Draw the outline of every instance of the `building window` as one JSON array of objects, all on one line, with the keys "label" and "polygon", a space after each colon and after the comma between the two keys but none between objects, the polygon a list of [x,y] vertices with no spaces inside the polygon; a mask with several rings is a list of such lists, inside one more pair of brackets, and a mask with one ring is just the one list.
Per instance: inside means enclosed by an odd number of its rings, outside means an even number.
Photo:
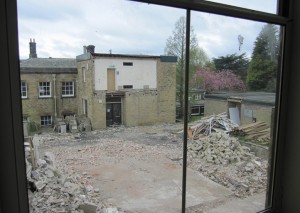
[{"label": "building window", "polygon": [[21,81],[21,97],[23,98],[27,98],[27,82],[23,81]]},{"label": "building window", "polygon": [[123,89],[132,89],[133,87],[133,85],[123,85]]},{"label": "building window", "polygon": [[194,116],[204,115],[204,106],[200,105],[195,105],[197,106],[192,106],[191,109],[191,115]]},{"label": "building window", "polygon": [[52,124],[52,116],[46,115],[48,116],[41,116],[41,126],[51,126]]},{"label": "building window", "polygon": [[82,69],[82,77],[84,84],[86,81],[86,69],[84,66]]},{"label": "building window", "polygon": [[74,86],[74,81],[69,81],[71,82],[62,82],[62,97],[73,97],[75,93],[73,92],[75,91]]},{"label": "building window", "polygon": [[123,66],[133,66],[133,62],[123,62]]},{"label": "building window", "polygon": [[39,97],[51,97],[51,83],[49,82],[39,82]]}]

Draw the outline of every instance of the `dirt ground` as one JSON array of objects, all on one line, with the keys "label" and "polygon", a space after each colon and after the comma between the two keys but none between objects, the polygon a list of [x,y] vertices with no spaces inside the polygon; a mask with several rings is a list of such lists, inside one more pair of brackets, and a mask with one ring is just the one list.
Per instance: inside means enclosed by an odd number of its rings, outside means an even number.
[{"label": "dirt ground", "polygon": [[[39,148],[41,157],[46,150],[55,154],[55,166],[62,172],[85,175],[87,183],[100,190],[102,205],[117,207],[125,212],[180,212],[181,206],[182,145],[183,135],[179,131],[183,129],[183,124],[163,124],[165,125],[134,127],[130,128],[120,127],[111,128],[89,132],[71,134],[71,133],[60,134],[48,130],[37,136],[40,142]],[[257,159],[260,163],[260,171],[254,171],[256,175],[247,175],[242,170],[243,164],[223,166],[215,165],[206,162],[202,159],[196,158],[188,153],[187,198],[188,212],[213,212],[217,208],[228,203],[252,196],[263,195],[266,188],[266,172],[267,162]],[[262,210],[265,200],[265,196],[259,196],[259,200],[255,200],[256,205],[249,207],[251,212]]]}]

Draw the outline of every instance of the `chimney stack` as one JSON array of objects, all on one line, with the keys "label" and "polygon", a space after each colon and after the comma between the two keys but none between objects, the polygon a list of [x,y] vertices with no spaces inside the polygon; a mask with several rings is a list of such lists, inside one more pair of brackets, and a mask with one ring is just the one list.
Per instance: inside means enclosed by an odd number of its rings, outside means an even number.
[{"label": "chimney stack", "polygon": [[30,37],[29,48],[30,46],[30,51],[29,58],[37,58],[36,47],[35,39],[34,38],[32,42],[32,40]]},{"label": "chimney stack", "polygon": [[87,52],[90,53],[94,53],[95,50],[95,46],[93,45],[88,45],[86,48]]},{"label": "chimney stack", "polygon": [[83,54],[86,54],[87,52],[87,47],[85,46],[83,46]]}]

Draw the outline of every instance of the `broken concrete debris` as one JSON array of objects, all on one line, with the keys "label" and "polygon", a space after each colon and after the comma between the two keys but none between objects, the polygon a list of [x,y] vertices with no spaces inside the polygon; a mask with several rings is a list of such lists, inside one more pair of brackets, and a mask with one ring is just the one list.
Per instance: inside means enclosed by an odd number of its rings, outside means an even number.
[{"label": "broken concrete debris", "polygon": [[198,140],[194,140],[189,147],[190,151],[194,157],[198,157],[203,159],[210,163],[221,164],[226,165],[230,163],[236,162],[240,162],[242,160],[248,160],[254,157],[249,148],[240,144],[236,138],[231,137],[227,134],[222,132],[213,133],[206,137],[204,137]]},{"label": "broken concrete debris", "polygon": [[83,115],[82,116],[78,116],[77,119],[78,124],[78,128],[80,132],[87,131],[91,131],[92,129],[92,127],[91,122],[89,118]]},{"label": "broken concrete debris", "polygon": [[203,137],[198,140],[193,140],[188,147],[189,161],[189,166],[196,169],[204,175],[207,176],[214,181],[228,187],[233,191],[237,197],[244,197],[266,190],[267,175],[266,170],[267,172],[268,162],[257,157],[251,152],[249,148],[240,144],[237,138],[229,136],[226,132],[216,132],[209,135],[210,136]]},{"label": "broken concrete debris", "polygon": [[[177,133],[180,128],[174,125],[170,127],[166,126],[137,127],[127,128],[123,126],[104,130],[96,130],[89,132],[82,132],[75,134],[59,134],[52,132],[46,132],[36,136],[41,143],[41,150],[48,151],[56,154],[52,156],[45,153],[48,157],[43,157],[44,161],[40,161],[44,168],[39,167],[31,172],[30,178],[32,183],[39,181],[43,182],[36,185],[43,189],[36,190],[31,194],[32,206],[38,212],[84,212],[84,209],[90,207],[93,211],[93,206],[97,206],[96,213],[103,212],[107,213],[120,212],[117,208],[106,208],[112,205],[113,201],[106,200],[104,188],[99,189],[93,186],[94,177],[89,169],[100,165],[105,161],[118,163],[124,159],[134,159],[138,161],[149,161],[170,159],[177,162],[182,165],[182,135]],[[215,125],[208,136],[202,134],[199,138],[189,141],[187,166],[214,181],[230,189],[238,197],[246,197],[266,190],[267,174],[268,163],[252,153],[249,148],[242,146],[236,138],[228,135],[226,128],[217,128]],[[77,142],[73,146],[68,142]],[[51,172],[46,172],[46,170],[53,171],[53,177]],[[170,128],[166,131],[166,127]],[[75,168],[83,168],[78,170]]]},{"label": "broken concrete debris", "polygon": [[73,116],[66,116],[65,119],[66,125],[67,123],[67,128],[71,133],[75,133],[78,132],[78,125],[75,117]]},{"label": "broken concrete debris", "polygon": [[97,208],[98,206],[93,203],[86,202],[84,203],[79,205],[78,208],[79,210],[83,210],[84,212],[85,213],[96,213]]},{"label": "broken concrete debris", "polygon": [[119,213],[118,209],[116,208],[104,208],[103,210],[102,208],[102,213]]},{"label": "broken concrete debris", "polygon": [[57,118],[54,123],[54,130],[55,130],[60,133],[66,133],[67,130],[71,132],[72,133],[76,133],[86,131],[91,131],[92,129],[92,127],[90,119],[83,115],[81,116],[76,117],[74,116],[67,116],[63,119],[61,118]]},{"label": "broken concrete debris", "polygon": [[53,166],[54,164],[54,154],[50,152],[45,152],[44,159],[40,159],[36,162],[38,166],[36,170],[32,170],[30,163],[26,160],[27,167],[28,181],[30,187],[29,196],[29,200],[31,212],[64,213],[70,212],[79,213],[98,213],[103,212],[104,206],[100,201],[98,188],[94,190],[93,186],[87,183],[85,178],[86,174],[82,176],[65,172],[64,174]]}]

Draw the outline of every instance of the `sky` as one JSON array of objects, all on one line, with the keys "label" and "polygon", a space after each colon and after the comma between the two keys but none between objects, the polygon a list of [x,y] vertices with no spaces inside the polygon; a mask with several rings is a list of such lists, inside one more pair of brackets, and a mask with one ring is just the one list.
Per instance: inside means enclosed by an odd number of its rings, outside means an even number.
[{"label": "sky", "polygon": [[[37,46],[37,56],[43,58],[74,58],[78,55],[82,54],[84,45],[95,45],[95,52],[100,53],[131,54],[158,55],[163,55],[167,38],[172,35],[176,21],[182,16],[186,14],[185,10],[123,0],[87,0],[83,1],[75,0],[18,0],[19,51],[21,60],[29,57],[29,44],[30,38],[35,39]],[[253,44],[261,29],[265,23],[262,23],[198,12],[191,12],[191,24],[194,30],[199,45],[206,53],[210,59],[235,53],[240,54],[245,52],[250,58],[253,48]],[[255,9],[271,13],[276,13],[276,0],[213,0],[219,2],[237,6],[242,6],[251,9]],[[244,40],[240,51],[239,48],[238,35],[242,36]]]}]

